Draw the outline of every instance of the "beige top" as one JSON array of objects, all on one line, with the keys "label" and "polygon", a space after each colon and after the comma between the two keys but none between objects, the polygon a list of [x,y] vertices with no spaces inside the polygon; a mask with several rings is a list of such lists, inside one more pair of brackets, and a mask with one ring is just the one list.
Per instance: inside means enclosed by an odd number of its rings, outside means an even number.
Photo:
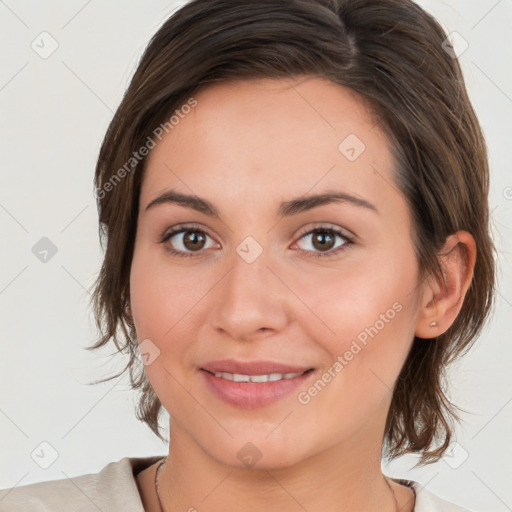
[{"label": "beige top", "polygon": [[[138,457],[125,457],[118,461],[107,464],[99,473],[87,474],[71,478],[42,482],[0,490],[0,512],[68,512],[72,510],[76,512],[144,512],[135,477],[138,473],[162,459],[162,455],[142,458]],[[414,512],[471,512],[437,497],[417,482],[394,479],[413,488],[416,494],[416,503]]]}]

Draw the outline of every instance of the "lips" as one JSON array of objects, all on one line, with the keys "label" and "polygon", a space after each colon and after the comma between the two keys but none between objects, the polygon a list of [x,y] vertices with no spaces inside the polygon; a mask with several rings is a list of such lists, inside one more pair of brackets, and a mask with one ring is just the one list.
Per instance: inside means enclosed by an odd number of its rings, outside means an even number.
[{"label": "lips", "polygon": [[273,361],[259,360],[244,362],[229,359],[231,360],[218,360],[209,362],[201,366],[201,369],[209,372],[213,374],[218,372],[222,372],[234,374],[251,375],[283,374],[294,373],[303,373],[314,368],[307,366],[291,365]]},{"label": "lips", "polygon": [[230,359],[211,361],[201,366],[200,371],[210,392],[225,403],[238,408],[252,409],[260,407],[268,406],[279,400],[292,395],[294,391],[314,378],[316,373],[314,368],[303,365],[293,365],[265,360],[257,360],[244,362]]}]

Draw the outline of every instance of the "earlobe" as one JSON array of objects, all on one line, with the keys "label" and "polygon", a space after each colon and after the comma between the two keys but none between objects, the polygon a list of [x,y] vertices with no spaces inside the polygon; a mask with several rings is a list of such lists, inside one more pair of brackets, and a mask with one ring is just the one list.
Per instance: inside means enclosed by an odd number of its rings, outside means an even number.
[{"label": "earlobe", "polygon": [[418,338],[434,338],[446,332],[456,319],[472,280],[476,258],[476,244],[472,235],[465,231],[459,231],[448,237],[442,250],[439,255],[441,266],[443,270],[444,283],[432,277],[425,283],[415,334]]}]

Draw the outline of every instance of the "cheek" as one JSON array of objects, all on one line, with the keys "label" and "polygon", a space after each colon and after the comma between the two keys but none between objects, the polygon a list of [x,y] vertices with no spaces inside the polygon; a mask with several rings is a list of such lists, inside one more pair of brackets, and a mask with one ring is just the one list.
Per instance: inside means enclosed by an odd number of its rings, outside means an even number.
[{"label": "cheek", "polygon": [[192,308],[188,303],[194,298],[190,296],[190,287],[184,285],[183,274],[158,260],[149,250],[138,248],[134,254],[130,275],[130,292],[132,313],[138,339],[141,344],[141,353],[149,349],[151,361],[143,367],[152,387],[167,411],[181,410],[190,406],[187,394],[178,383],[184,381],[181,365],[182,355],[187,349],[187,337],[183,330],[186,326],[187,312]]},{"label": "cheek", "polygon": [[[182,265],[178,262],[171,264],[167,261],[164,251],[159,251],[141,246],[135,251],[130,274],[130,289],[132,314],[138,339],[141,343],[145,340],[150,340],[150,347],[156,346],[155,352],[159,355],[152,364],[146,365],[145,370],[159,397],[169,399],[181,395],[180,387],[176,385],[172,375],[181,382],[188,378],[190,370],[194,368],[193,352],[194,342],[198,338],[197,331],[200,326],[205,324],[204,309],[200,307],[208,293],[218,279],[218,275],[209,268],[198,266]],[[169,387],[173,388],[173,392],[169,394]]]},{"label": "cheek", "polygon": [[[392,398],[392,390],[406,358],[414,336],[413,324],[415,309],[409,287],[405,281],[406,276],[414,280],[414,272],[408,273],[404,267],[403,279],[385,272],[373,273],[372,277],[353,274],[344,278],[343,283],[328,286],[323,301],[317,300],[315,312],[323,322],[315,318],[308,323],[303,324],[303,329],[307,329],[310,337],[323,347],[329,355],[330,366],[323,368],[320,377],[326,383],[325,387],[320,383],[315,390],[303,390],[311,399],[311,406],[328,422],[321,427],[336,433],[340,425],[344,425],[344,436],[358,431],[362,425],[374,424],[367,419],[388,409],[384,405]],[[322,414],[326,409],[330,413]]]},{"label": "cheek", "polygon": [[176,264],[172,265],[167,262],[165,253],[161,248],[153,249],[141,246],[135,250],[130,273],[130,292],[132,313],[139,337],[143,336],[162,340],[166,337],[171,335],[173,329],[201,297],[203,280],[198,275],[197,270]]},{"label": "cheek", "polygon": [[380,368],[387,379],[393,381],[406,357],[414,336],[416,312],[417,308],[415,288],[417,283],[417,264],[411,247],[404,247],[400,255],[382,253],[376,258],[359,260],[357,264],[343,270],[319,269],[295,280],[297,295],[304,298],[309,310],[303,317],[303,329],[309,332],[310,336],[325,348],[334,362],[338,356],[345,356],[350,366],[358,369],[360,373],[355,372],[354,377],[368,373],[368,368]]}]

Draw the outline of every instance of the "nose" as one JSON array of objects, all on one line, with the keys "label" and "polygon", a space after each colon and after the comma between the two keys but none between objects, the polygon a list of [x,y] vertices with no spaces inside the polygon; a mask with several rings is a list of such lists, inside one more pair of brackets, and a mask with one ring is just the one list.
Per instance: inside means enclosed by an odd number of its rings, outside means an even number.
[{"label": "nose", "polygon": [[273,264],[265,251],[253,261],[244,259],[240,254],[235,251],[229,262],[230,267],[224,278],[218,283],[212,296],[213,307],[210,316],[210,324],[220,333],[238,341],[249,340],[262,335],[267,336],[273,332],[278,332],[284,328],[290,320],[291,312],[291,299],[292,293],[285,284],[286,280],[279,276],[279,270],[274,269],[277,265]]}]

